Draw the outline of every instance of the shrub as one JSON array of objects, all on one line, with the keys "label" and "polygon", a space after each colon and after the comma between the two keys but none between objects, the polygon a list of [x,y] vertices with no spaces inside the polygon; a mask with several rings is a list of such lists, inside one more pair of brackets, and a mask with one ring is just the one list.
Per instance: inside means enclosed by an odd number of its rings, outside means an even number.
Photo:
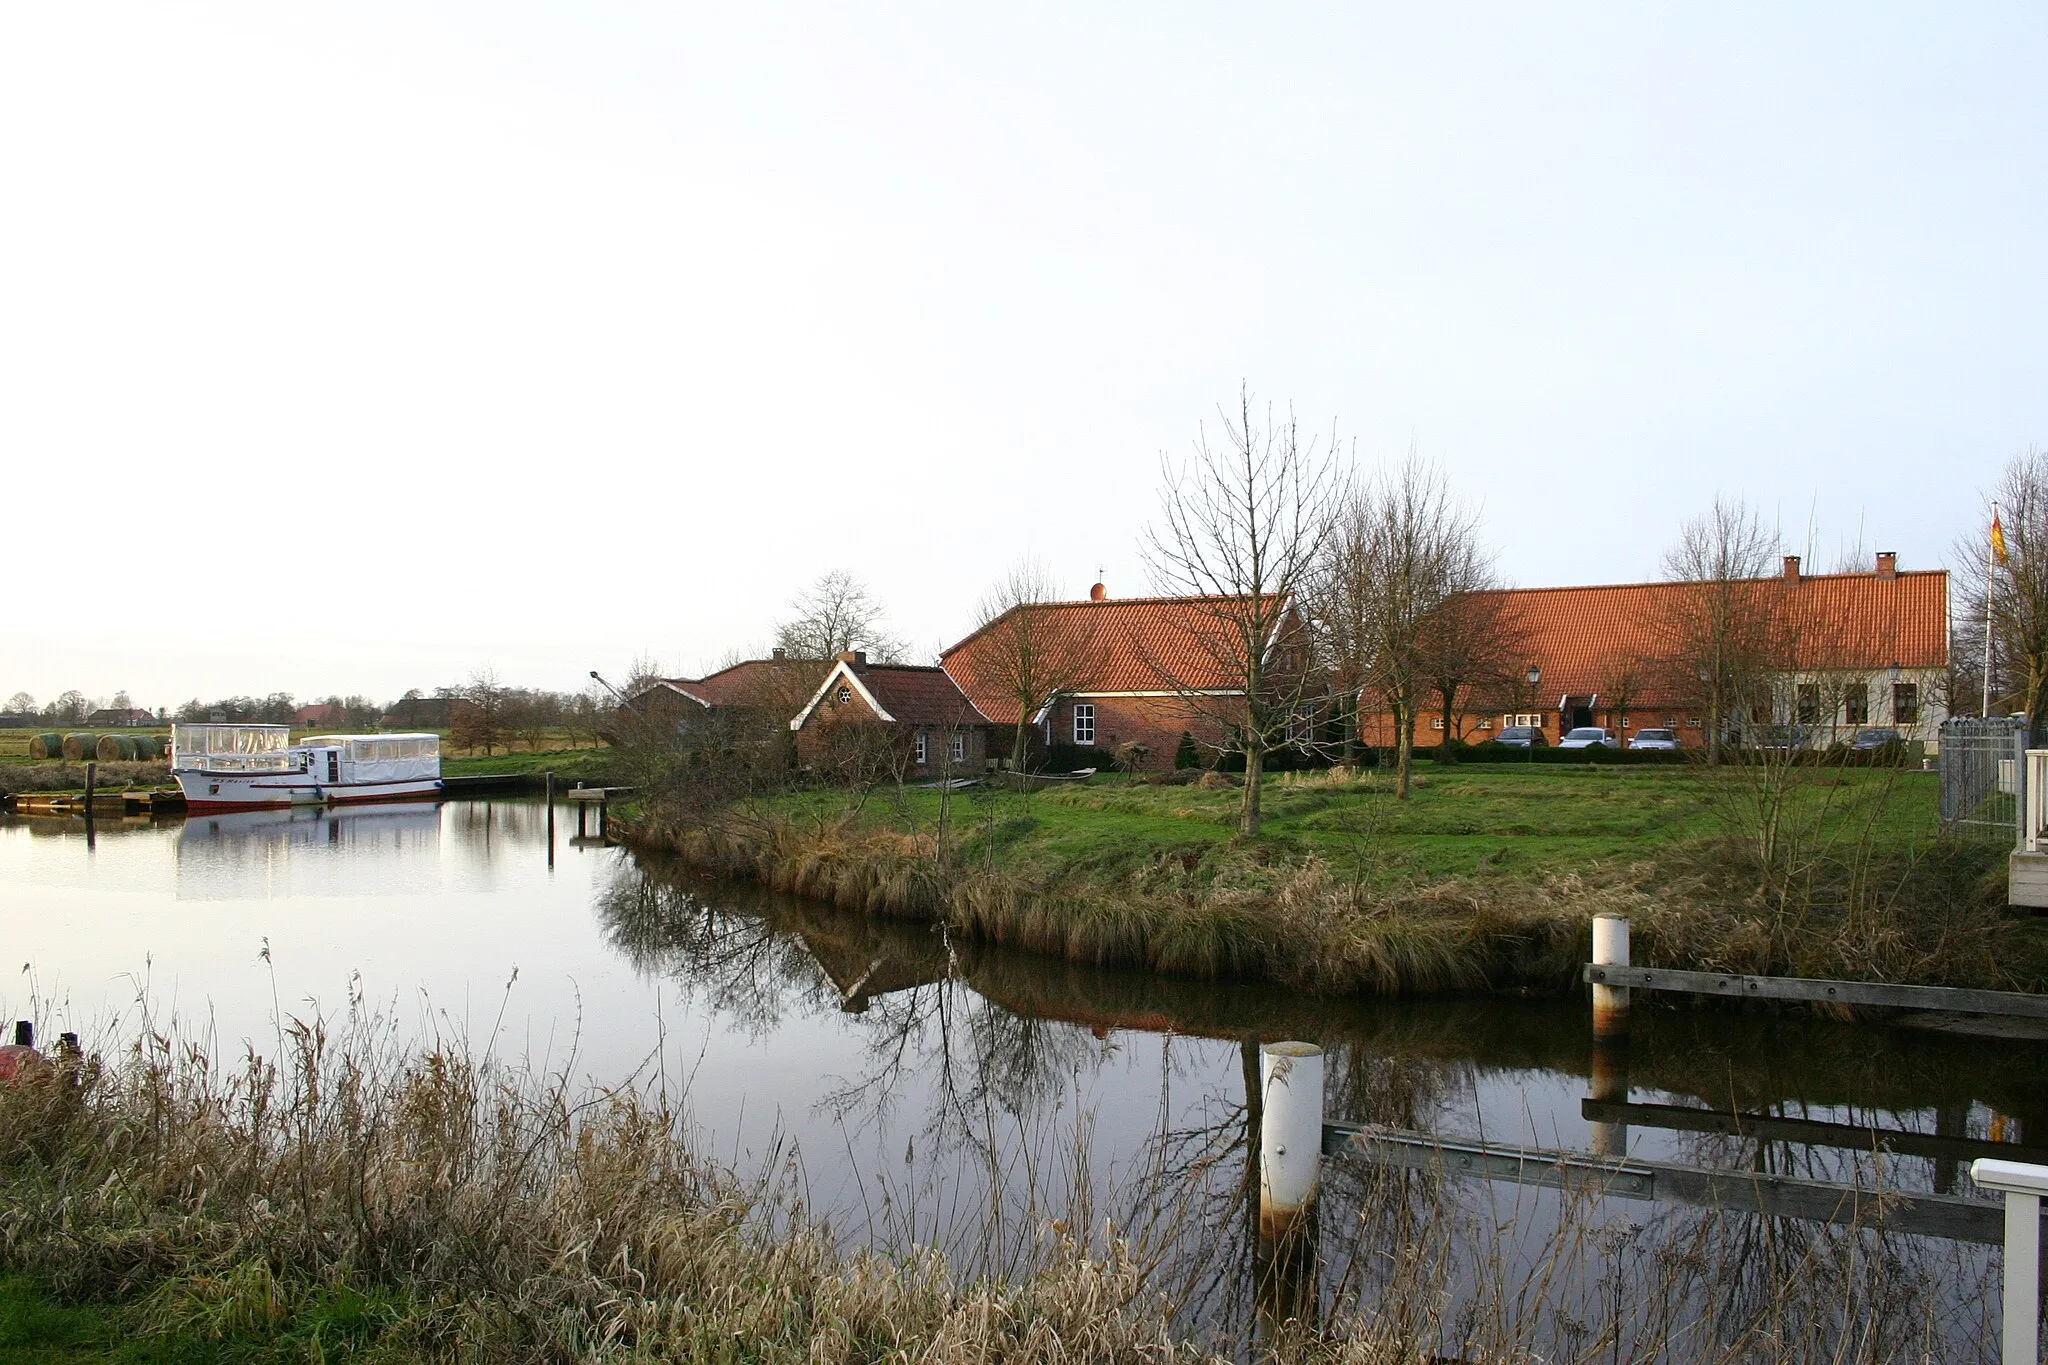
[{"label": "shrub", "polygon": [[1056,742],[1047,747],[1041,771],[1055,773],[1069,773],[1085,768],[1106,772],[1114,771],[1117,767],[1115,756],[1109,749],[1097,746],[1085,746]]},{"label": "shrub", "polygon": [[1174,769],[1179,770],[1195,769],[1202,766],[1200,751],[1190,732],[1183,730],[1174,754]]}]

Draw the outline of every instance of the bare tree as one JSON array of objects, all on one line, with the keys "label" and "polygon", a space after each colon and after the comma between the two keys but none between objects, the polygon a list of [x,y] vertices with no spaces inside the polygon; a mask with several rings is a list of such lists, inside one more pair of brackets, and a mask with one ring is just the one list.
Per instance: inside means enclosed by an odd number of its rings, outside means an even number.
[{"label": "bare tree", "polygon": [[456,693],[456,703],[450,706],[451,743],[472,751],[480,746],[488,757],[501,739],[504,726],[508,689],[501,685],[494,670],[487,665],[474,671],[468,680]]},{"label": "bare tree", "polygon": [[1238,828],[1247,837],[1259,833],[1264,756],[1282,743],[1299,714],[1308,677],[1306,641],[1298,629],[1297,594],[1305,585],[1330,533],[1332,512],[1345,486],[1333,439],[1319,449],[1314,437],[1304,442],[1291,412],[1281,421],[1268,405],[1263,421],[1256,420],[1249,388],[1241,388],[1234,411],[1219,405],[1222,444],[1212,445],[1206,423],[1198,434],[1193,455],[1178,467],[1163,458],[1162,523],[1148,530],[1143,551],[1156,586],[1163,594],[1199,598],[1204,618],[1190,658],[1151,659],[1152,666],[1192,714],[1209,718],[1245,756],[1245,779]]},{"label": "bare tree", "polygon": [[35,713],[36,705],[34,697],[25,691],[17,691],[9,700],[7,704],[7,710],[13,714],[26,716]]},{"label": "bare tree", "polygon": [[1446,547],[1445,598],[1439,607],[1425,618],[1419,641],[1422,676],[1437,698],[1445,742],[1462,738],[1464,712],[1474,694],[1498,692],[1501,683],[1522,669],[1527,633],[1506,596],[1497,590],[1491,555],[1479,545],[1469,526],[1461,540]]},{"label": "bare tree", "polygon": [[1609,652],[1599,660],[1599,686],[1606,708],[1609,725],[1618,735],[1623,721],[1628,718],[1632,704],[1642,693],[1643,663],[1635,654],[1624,652]]},{"label": "bare tree", "polygon": [[1706,752],[1709,763],[1716,763],[1731,720],[1750,711],[1758,687],[1780,667],[1776,585],[1763,580],[1779,545],[1754,508],[1737,500],[1717,497],[1710,511],[1685,523],[1678,543],[1664,556],[1667,578],[1697,585],[1694,591],[1676,595],[1673,608],[1664,622],[1663,656],[1658,662],[1679,695],[1697,695],[1707,716]]},{"label": "bare tree", "polygon": [[845,571],[833,570],[823,575],[790,603],[794,615],[776,625],[776,644],[791,659],[829,660],[844,652],[861,650],[877,663],[900,662],[903,643],[885,629],[883,610],[860,580]]},{"label": "bare tree", "polygon": [[[2033,449],[2009,461],[1987,500],[1995,504],[2004,547],[2003,559],[1994,554],[1985,529],[1976,529],[1958,540],[1953,551],[1964,602],[1955,630],[1958,703],[1972,711],[1981,706],[1987,593],[1990,603],[1992,709],[2028,715],[2033,745],[2048,744],[2048,451]],[[1986,506],[1985,527],[1989,526],[1993,508]]]},{"label": "bare tree", "polygon": [[990,589],[981,603],[979,631],[982,639],[971,660],[984,683],[1019,709],[1011,756],[1012,767],[1021,770],[1027,766],[1030,721],[1048,702],[1086,687],[1099,658],[1093,618],[1052,607],[1058,599],[1058,587],[1043,565],[1027,558],[1011,568]]},{"label": "bare tree", "polygon": [[1376,700],[1392,719],[1397,749],[1396,796],[1405,799],[1411,788],[1414,724],[1432,679],[1430,665],[1431,630],[1487,561],[1476,545],[1476,520],[1454,500],[1439,469],[1412,458],[1346,499],[1318,577],[1318,619],[1324,626],[1325,650],[1344,686]]}]

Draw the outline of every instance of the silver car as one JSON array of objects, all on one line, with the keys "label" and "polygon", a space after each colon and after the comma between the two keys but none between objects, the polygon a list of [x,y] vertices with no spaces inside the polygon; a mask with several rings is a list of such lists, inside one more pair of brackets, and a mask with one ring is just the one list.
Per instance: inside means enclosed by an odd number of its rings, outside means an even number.
[{"label": "silver car", "polygon": [[1681,748],[1679,737],[1676,731],[1668,728],[1645,728],[1637,732],[1628,745],[1631,750],[1645,750],[1674,751]]},{"label": "silver car", "polygon": [[1557,747],[1561,749],[1578,749],[1596,747],[1621,748],[1620,741],[1610,735],[1604,727],[1574,727],[1563,736]]}]

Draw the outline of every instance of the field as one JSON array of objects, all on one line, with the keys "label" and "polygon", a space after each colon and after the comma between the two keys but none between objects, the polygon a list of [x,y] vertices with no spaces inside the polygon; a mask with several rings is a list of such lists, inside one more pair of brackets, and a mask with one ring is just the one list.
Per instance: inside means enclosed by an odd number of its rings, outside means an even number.
[{"label": "field", "polygon": [[[1438,878],[1450,876],[1525,876],[1575,871],[1654,856],[1660,850],[1719,834],[1724,806],[1697,770],[1679,767],[1422,765],[1410,799],[1394,799],[1391,780],[1369,771],[1353,780],[1340,774],[1282,774],[1267,779],[1260,847],[1271,858],[1312,854],[1347,875]],[[1153,786],[1100,776],[1081,787],[1032,794],[1001,793],[989,804],[956,794],[949,818],[993,841],[998,862],[1016,869],[1116,877],[1166,857],[1203,856],[1233,844],[1240,791],[1236,787]],[[1832,802],[1832,824],[1872,820],[1890,842],[1926,842],[1937,833],[1937,778],[1917,771],[1851,770],[1816,778],[1796,799]],[[934,828],[940,806],[937,792],[915,789],[869,798],[863,819],[913,832]],[[790,814],[813,821],[843,812],[848,802],[839,793],[815,793],[786,799]]]}]

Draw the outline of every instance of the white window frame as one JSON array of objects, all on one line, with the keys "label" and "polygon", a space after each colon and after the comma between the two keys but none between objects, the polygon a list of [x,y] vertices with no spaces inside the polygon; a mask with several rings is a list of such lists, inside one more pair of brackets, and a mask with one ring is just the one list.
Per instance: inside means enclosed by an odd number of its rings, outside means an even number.
[{"label": "white window frame", "polygon": [[928,762],[928,737],[927,732],[921,730],[915,733],[914,744],[914,760],[917,765],[922,766]]},{"label": "white window frame", "polygon": [[843,684],[836,689],[833,702],[835,706],[848,704],[851,699],[851,689]]},{"label": "white window frame", "polygon": [[1073,743],[1077,746],[1093,746],[1095,742],[1096,728],[1096,713],[1094,704],[1086,702],[1078,702],[1073,705],[1072,728]]},{"label": "white window frame", "polygon": [[965,746],[965,731],[956,728],[952,731],[950,745],[950,753],[951,761],[955,764],[963,763],[966,757]]}]

